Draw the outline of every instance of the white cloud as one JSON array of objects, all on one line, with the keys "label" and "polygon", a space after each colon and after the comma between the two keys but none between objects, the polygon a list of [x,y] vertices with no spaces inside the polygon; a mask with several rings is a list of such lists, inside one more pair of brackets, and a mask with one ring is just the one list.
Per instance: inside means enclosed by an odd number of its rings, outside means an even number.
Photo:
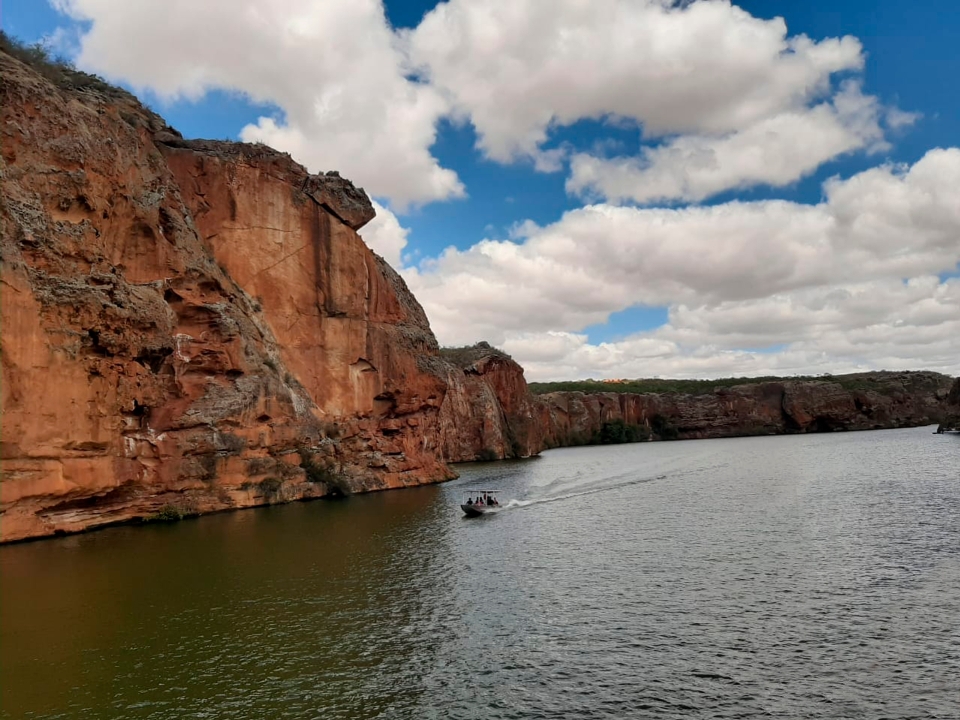
[{"label": "white cloud", "polygon": [[402,264],[402,253],[407,244],[409,229],[402,226],[394,213],[374,200],[372,203],[376,212],[376,217],[361,229],[360,234],[366,243],[372,250],[380,255],[395,269],[400,268]]},{"label": "white cloud", "polygon": [[[540,171],[559,171],[569,159],[568,148],[543,148],[551,128],[590,118],[640,124],[646,137],[669,136],[664,146],[646,149],[640,157],[609,160],[580,154],[574,159],[570,190],[599,193],[613,199],[700,199],[718,191],[761,183],[782,185],[796,180],[836,155],[883,144],[875,98],[845,91],[831,98],[833,74],[863,69],[860,41],[850,37],[815,40],[789,35],[783,19],[759,20],[726,0],[677,3],[660,0],[555,0],[452,0],[431,10],[416,29],[396,34],[387,22],[381,0],[338,2],[307,0],[53,0],[59,8],[93,23],[81,39],[80,65],[171,98],[199,98],[211,88],[227,88],[279,106],[283,118],[263,117],[242,129],[240,137],[286,150],[314,171],[336,169],[400,212],[410,205],[466,195],[455,171],[441,167],[431,151],[441,117],[472,121],[484,153],[501,162],[529,157]],[[912,120],[908,113],[883,109],[888,127],[902,127]]]},{"label": "white cloud", "polygon": [[75,17],[93,21],[83,38],[78,63],[83,67],[158,93],[161,97],[198,99],[211,88],[240,90],[256,100],[274,103],[284,110],[285,120],[265,118],[241,131],[244,140],[261,140],[291,154],[313,171],[337,169],[375,195],[388,198],[397,207],[463,195],[464,189],[453,170],[442,168],[430,152],[436,133],[436,121],[447,112],[447,104],[433,88],[407,79],[405,62],[379,0],[352,0],[348,2],[314,2],[310,0],[141,0],[132,3],[113,0],[57,0],[58,6]]},{"label": "white cloud", "polygon": [[906,282],[887,280],[849,285],[835,285],[759,299],[692,308],[674,307],[666,326],[613,343],[590,344],[584,335],[564,334],[567,342],[559,345],[554,333],[507,337],[502,346],[523,364],[528,380],[641,377],[709,377],[835,373],[874,369],[928,369],[960,375],[960,280],[923,277]]},{"label": "white cloud", "polygon": [[567,191],[578,194],[597,194],[612,202],[630,200],[642,203],[675,199],[699,201],[724,190],[749,187],[758,184],[785,186],[815,171],[821,164],[839,155],[866,148],[876,151],[886,148],[880,123],[881,109],[875,98],[863,95],[858,84],[850,81],[832,100],[812,107],[786,111],[726,135],[683,135],[658,146],[643,148],[639,156],[608,159],[580,153],[572,158]]},{"label": "white cloud", "polygon": [[[283,113],[244,127],[241,135],[288,151],[314,171],[337,169],[394,209],[466,194],[458,178],[430,153],[441,117],[474,123],[482,152],[500,162],[529,159],[542,172],[571,167],[568,190],[618,201],[701,200],[726,189],[792,183],[840,154],[884,149],[884,131],[909,127],[919,116],[883,106],[858,85],[865,55],[855,37],[814,40],[788,34],[784,20],[757,20],[727,0],[678,3],[671,0],[451,0],[434,8],[417,28],[398,35],[388,26],[380,0],[335,3],[310,0],[52,0],[57,6],[92,22],[80,39],[79,65],[170,98],[199,98],[213,87],[236,90],[277,105]],[[884,166],[824,184],[824,200],[816,206],[774,201],[673,209],[641,209],[604,203],[573,210],[552,224],[517,223],[506,240],[491,239],[402,270],[442,342],[456,345],[486,338],[513,353],[533,377],[705,376],[852,370],[863,367],[927,367],[960,373],[958,280],[935,277],[960,263],[960,149],[933,150],[911,167]],[[611,147],[578,154],[549,145],[551,130],[586,118],[638,128],[648,145],[637,157],[607,157]],[[581,330],[638,303],[671,309],[666,326],[610,343],[591,344]],[[362,231],[369,245],[399,267],[409,234],[390,209],[377,205],[378,217]]]},{"label": "white cloud", "polygon": [[646,135],[733,133],[791,111],[796,112],[829,92],[831,74],[863,68],[861,43],[852,37],[814,42],[804,36],[789,37],[783,19],[759,20],[725,0],[697,2],[680,7],[664,0],[558,0],[548,3],[514,0],[453,0],[438,5],[408,37],[412,59],[446,95],[463,117],[469,117],[477,128],[480,146],[492,158],[505,162],[520,156],[537,157],[552,125],[568,125],[582,118],[630,118],[642,124]]},{"label": "white cloud", "polygon": [[[595,205],[567,213],[559,222],[543,227],[525,224],[523,241],[484,241],[465,251],[449,248],[441,257],[403,273],[423,305],[442,344],[462,344],[486,339],[512,352],[532,377],[740,374],[851,369],[863,366],[955,368],[960,364],[960,292],[957,279],[940,282],[935,275],[955,270],[960,260],[960,149],[932,150],[910,168],[884,166],[824,185],[825,200],[816,206],[773,201],[666,210]],[[621,342],[592,345],[577,331],[637,304],[671,307],[667,326]],[[777,352],[751,352],[741,348],[766,348],[787,345]]]},{"label": "white cloud", "polygon": [[885,117],[885,121],[888,127],[895,130],[910,126],[917,122],[922,117],[921,113],[906,112],[895,107],[887,108]]}]

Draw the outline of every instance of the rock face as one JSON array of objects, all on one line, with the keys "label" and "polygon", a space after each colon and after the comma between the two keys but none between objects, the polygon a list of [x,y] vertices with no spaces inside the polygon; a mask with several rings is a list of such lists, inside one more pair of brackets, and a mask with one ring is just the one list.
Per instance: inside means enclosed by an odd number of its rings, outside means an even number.
[{"label": "rock face", "polygon": [[507,355],[482,342],[473,347],[444,350],[442,354],[448,364],[447,377],[448,391],[440,410],[442,455],[450,462],[522,457],[538,454],[543,447],[543,435],[535,420],[540,414],[538,401],[529,391],[520,366]]},{"label": "rock face", "polygon": [[874,429],[916,426],[937,422],[942,417],[951,379],[938,373],[922,372],[879,372],[845,376],[836,380],[806,380],[754,383],[719,389],[710,394],[636,394],[559,392],[538,396],[543,405],[539,424],[544,430],[546,447],[586,443],[599,432],[603,424],[618,420],[645,428],[654,436],[682,439]]},{"label": "rock face", "polygon": [[938,428],[938,432],[956,431],[960,431],[960,378],[957,378],[954,382],[945,401],[945,408],[943,420]]},{"label": "rock face", "polygon": [[312,176],[287,156],[261,146],[185,141],[125,92],[74,75],[58,83],[0,52],[3,160],[0,248],[2,255],[2,540],[78,530],[149,515],[200,512],[318,496],[338,490],[367,490],[433,482],[455,476],[443,460],[441,444],[450,431],[439,422],[448,384],[465,378],[442,360],[423,311],[396,273],[366,247],[355,231],[374,216],[366,195],[335,174]]}]

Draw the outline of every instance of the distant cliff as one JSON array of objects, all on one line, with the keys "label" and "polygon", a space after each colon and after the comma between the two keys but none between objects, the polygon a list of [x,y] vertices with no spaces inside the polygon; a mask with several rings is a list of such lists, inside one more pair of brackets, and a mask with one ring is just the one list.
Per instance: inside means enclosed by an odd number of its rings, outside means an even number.
[{"label": "distant cliff", "polygon": [[899,426],[932,422],[950,379],[928,373],[890,374],[855,391],[830,382],[778,382],[739,386],[701,395],[531,394],[517,362],[486,344],[441,352],[421,307],[398,274],[367,247],[357,232],[375,215],[366,194],[335,173],[312,175],[288,156],[264,146],[185,139],[129,94],[96,78],[12,49],[0,42],[0,113],[3,119],[0,224],[2,423],[0,430],[0,542],[63,533],[139,519],[171,519],[191,514],[441,481],[456,476],[448,462],[531,456],[548,447],[592,441],[613,420],[644,428],[653,437],[699,437]]},{"label": "distant cliff", "polygon": [[937,432],[960,431],[960,378],[957,378],[952,386],[945,402],[945,408],[943,418]]},{"label": "distant cliff", "polygon": [[544,428],[544,443],[547,447],[593,442],[606,423],[619,422],[640,427],[653,439],[687,439],[875,429],[917,426],[939,422],[943,417],[952,379],[947,376],[930,372],[875,372],[841,376],[830,379],[783,380],[723,386],[704,393],[608,393],[555,392],[537,396],[542,405],[540,426]]}]

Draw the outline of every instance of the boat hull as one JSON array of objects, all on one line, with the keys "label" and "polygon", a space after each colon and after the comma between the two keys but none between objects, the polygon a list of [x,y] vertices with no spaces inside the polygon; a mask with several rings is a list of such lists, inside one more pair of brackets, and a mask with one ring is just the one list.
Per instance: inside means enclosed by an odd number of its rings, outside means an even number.
[{"label": "boat hull", "polygon": [[461,504],[461,508],[467,517],[476,517],[493,512],[497,508],[471,504]]}]

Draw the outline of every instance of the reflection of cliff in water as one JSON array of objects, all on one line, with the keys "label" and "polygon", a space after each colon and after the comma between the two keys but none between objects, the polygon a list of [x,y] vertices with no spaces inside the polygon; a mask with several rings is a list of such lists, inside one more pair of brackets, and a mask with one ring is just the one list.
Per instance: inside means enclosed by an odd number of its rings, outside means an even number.
[{"label": "reflection of cliff in water", "polygon": [[278,707],[298,717],[312,717],[318,707],[335,707],[338,697],[363,696],[371,717],[387,710],[391,701],[380,685],[389,681],[391,666],[435,665],[434,648],[443,641],[440,622],[434,635],[411,631],[449,602],[453,578],[447,570],[449,518],[436,507],[438,488],[425,488],[318,503],[294,504],[164,526],[128,527],[0,549],[0,567],[4,580],[0,592],[0,668],[4,677],[3,717],[24,717],[27,710],[43,713],[70,707],[77,715],[112,706],[116,715],[140,716],[136,708],[153,708],[152,718],[197,716],[274,717]]}]

